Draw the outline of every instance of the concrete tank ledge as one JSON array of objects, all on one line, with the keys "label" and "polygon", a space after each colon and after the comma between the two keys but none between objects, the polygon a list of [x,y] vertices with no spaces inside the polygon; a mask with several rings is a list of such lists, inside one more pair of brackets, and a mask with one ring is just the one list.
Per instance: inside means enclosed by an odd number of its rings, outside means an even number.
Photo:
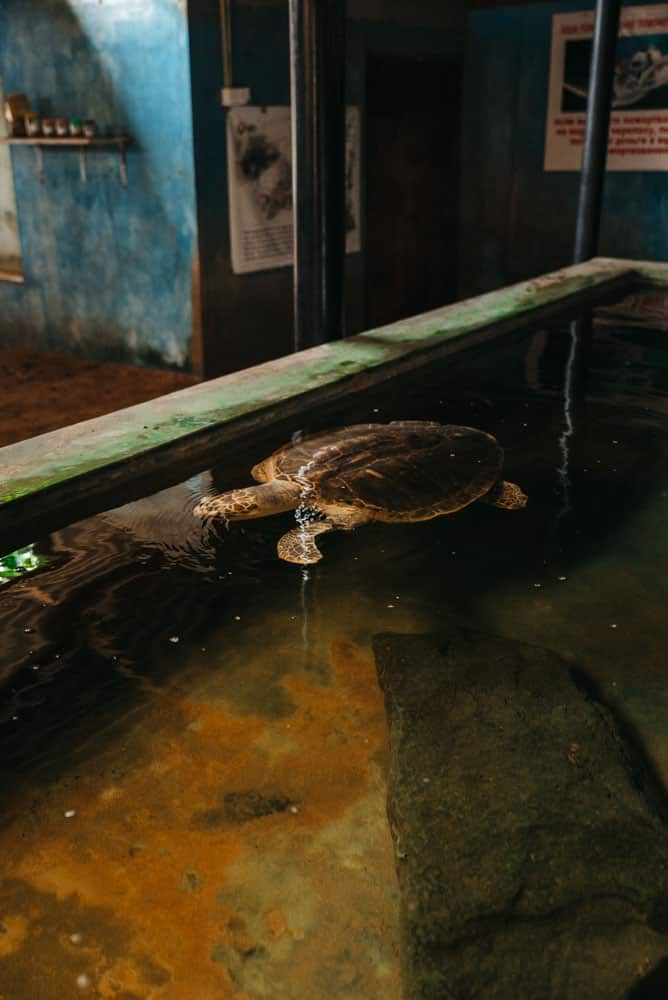
[{"label": "concrete tank ledge", "polygon": [[613,287],[623,293],[642,283],[668,284],[668,265],[600,258],[595,259],[353,337],[314,348],[190,387],[151,401],[61,429],[0,449],[0,550],[25,543],[18,538],[45,520],[63,523],[83,503],[86,514],[117,504],[124,488],[165,470],[179,466],[181,479],[201,469],[214,448],[231,439],[293,415],[316,404],[332,401],[497,335],[537,322]]}]

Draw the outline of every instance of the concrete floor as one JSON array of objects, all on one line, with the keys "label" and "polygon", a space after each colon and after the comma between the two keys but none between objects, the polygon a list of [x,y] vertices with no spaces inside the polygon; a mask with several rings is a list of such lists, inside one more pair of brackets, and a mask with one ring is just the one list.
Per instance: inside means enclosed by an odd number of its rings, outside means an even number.
[{"label": "concrete floor", "polygon": [[0,447],[80,421],[89,419],[163,395],[196,383],[197,379],[190,375],[118,364],[87,361],[56,353],[0,350]]}]

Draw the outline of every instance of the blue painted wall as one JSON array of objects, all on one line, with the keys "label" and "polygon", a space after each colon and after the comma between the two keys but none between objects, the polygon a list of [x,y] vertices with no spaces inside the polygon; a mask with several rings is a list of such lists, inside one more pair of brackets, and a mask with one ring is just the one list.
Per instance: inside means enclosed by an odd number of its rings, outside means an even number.
[{"label": "blue painted wall", "polygon": [[[13,148],[12,158],[25,278],[23,287],[0,282],[0,346],[59,349],[86,356],[194,369],[212,376],[290,352],[292,345],[292,270],[287,268],[241,276],[233,275],[229,251],[225,113],[219,102],[222,77],[219,0],[0,0],[0,74],[6,91],[24,90],[42,114],[93,117],[103,126],[127,129],[137,140],[128,153],[128,188],[120,186],[117,156],[106,152],[87,155],[88,183],[80,183],[78,154],[59,150],[44,153],[44,184],[39,183],[33,149]],[[411,7],[373,0],[368,21],[350,22],[348,42],[348,101],[361,105],[363,134],[366,52],[455,56],[460,51],[463,8],[441,20],[439,29],[423,27],[430,18],[428,2]],[[234,0],[232,6],[235,83],[251,87],[253,104],[289,104],[288,1]],[[364,329],[364,253],[347,256],[347,331]],[[362,196],[364,200],[364,156],[362,152]]]},{"label": "blue painted wall", "polygon": [[[571,262],[579,173],[571,172],[544,173],[543,168],[552,14],[591,8],[588,3],[570,2],[537,4],[474,11],[470,16],[464,95],[463,171],[460,291],[467,296],[534,275]],[[657,260],[668,260],[668,176],[662,172],[616,172],[607,173],[600,250],[602,255]]]},{"label": "blue painted wall", "polygon": [[[204,363],[207,374],[219,374],[288,353],[291,347],[292,313],[292,273],[290,267],[240,276],[232,273],[229,239],[226,146],[226,113],[220,100],[223,77],[219,5],[218,0],[189,0],[193,116],[197,181],[197,200]],[[290,104],[288,48],[288,3],[278,8],[234,3],[232,14],[235,85],[251,87],[253,104]]]},{"label": "blue painted wall", "polygon": [[26,91],[36,109],[45,114],[92,117],[102,126],[128,131],[137,140],[128,153],[128,187],[120,186],[118,157],[107,152],[87,153],[88,182],[80,183],[78,153],[55,150],[44,154],[44,184],[38,181],[34,149],[13,147],[12,156],[25,280],[23,287],[0,283],[0,346],[59,349],[89,357],[132,361],[152,365],[190,369],[193,352],[193,268],[196,249],[195,189],[186,0],[2,0],[0,7],[0,72],[5,92]]}]

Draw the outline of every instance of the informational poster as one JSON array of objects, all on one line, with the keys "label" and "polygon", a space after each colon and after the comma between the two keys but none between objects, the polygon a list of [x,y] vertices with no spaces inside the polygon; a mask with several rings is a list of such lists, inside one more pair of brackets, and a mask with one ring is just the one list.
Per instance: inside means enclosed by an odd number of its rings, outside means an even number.
[{"label": "informational poster", "polygon": [[[610,171],[668,170],[668,5],[622,7],[615,66],[607,166]],[[584,136],[594,16],[592,10],[580,13],[559,14],[553,17],[545,154],[545,171],[578,171],[580,167]]]},{"label": "informational poster", "polygon": [[[290,108],[285,106],[263,107],[244,106],[230,109],[227,118],[228,181],[231,253],[233,272],[240,274],[292,265],[293,255],[291,132]],[[350,253],[360,251],[360,124],[359,107],[347,107],[346,125],[346,251]]]}]

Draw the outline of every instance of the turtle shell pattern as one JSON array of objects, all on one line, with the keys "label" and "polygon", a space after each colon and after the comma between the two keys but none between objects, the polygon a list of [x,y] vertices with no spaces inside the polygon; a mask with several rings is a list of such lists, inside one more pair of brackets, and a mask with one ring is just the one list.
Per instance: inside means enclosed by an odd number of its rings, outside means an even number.
[{"label": "turtle shell pattern", "polygon": [[261,483],[276,478],[294,481],[307,488],[310,502],[322,507],[332,504],[367,510],[372,517],[384,521],[422,520],[456,511],[484,495],[498,481],[503,461],[503,451],[494,437],[480,430],[461,426],[419,421],[399,421],[386,424],[361,424],[313,435],[283,447],[252,469],[252,476]]}]

